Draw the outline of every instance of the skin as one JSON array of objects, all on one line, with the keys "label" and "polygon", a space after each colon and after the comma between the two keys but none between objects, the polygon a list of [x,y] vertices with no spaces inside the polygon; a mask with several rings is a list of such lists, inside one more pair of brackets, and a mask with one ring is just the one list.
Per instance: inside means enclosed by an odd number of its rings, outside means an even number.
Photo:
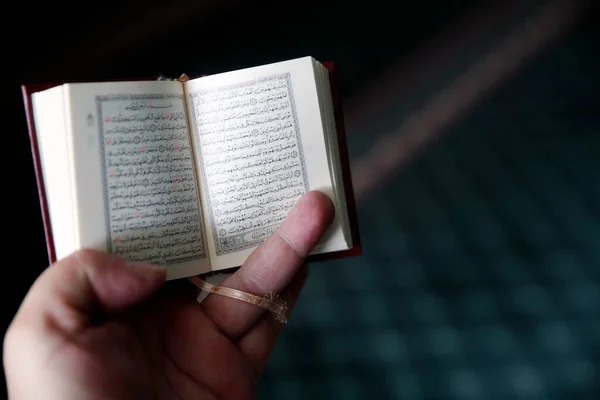
[{"label": "skin", "polygon": [[[129,265],[113,255],[90,250],[81,250],[63,259],[44,271],[31,287],[5,335],[3,359],[9,396],[12,400],[41,399],[251,399],[255,397],[256,385],[283,326],[261,308],[223,296],[211,295],[200,305],[196,300],[198,292],[188,280],[166,281],[163,267],[146,264]],[[320,192],[309,192],[301,198],[275,234],[265,241],[223,285],[256,294],[280,293],[291,310],[309,272],[303,260],[317,243],[332,220],[334,212],[331,200]]]}]

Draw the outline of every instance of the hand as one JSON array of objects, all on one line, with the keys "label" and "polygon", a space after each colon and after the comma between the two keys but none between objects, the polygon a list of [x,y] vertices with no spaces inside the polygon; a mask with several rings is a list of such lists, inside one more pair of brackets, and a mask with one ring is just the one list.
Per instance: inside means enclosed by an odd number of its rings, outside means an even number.
[{"label": "hand", "polygon": [[[150,265],[126,265],[120,258],[85,249],[63,259],[43,272],[31,288],[9,328],[4,339],[4,363],[9,395],[11,399],[246,399],[254,398],[257,382],[283,326],[261,308],[222,296],[210,295],[200,304],[196,301],[197,291],[187,279],[165,283],[165,269]],[[276,233],[266,240],[223,285],[259,295],[279,292],[291,308],[303,285],[308,271],[303,262],[333,219],[333,205],[326,196],[318,192],[310,192],[300,199]]]}]

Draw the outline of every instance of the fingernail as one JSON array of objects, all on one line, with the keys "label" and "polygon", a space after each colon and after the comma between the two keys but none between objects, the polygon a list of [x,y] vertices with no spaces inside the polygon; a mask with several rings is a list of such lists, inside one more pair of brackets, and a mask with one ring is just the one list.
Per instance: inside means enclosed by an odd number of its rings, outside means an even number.
[{"label": "fingernail", "polygon": [[125,265],[139,275],[151,279],[163,278],[166,274],[166,270],[163,266],[148,263],[140,262],[129,262]]}]

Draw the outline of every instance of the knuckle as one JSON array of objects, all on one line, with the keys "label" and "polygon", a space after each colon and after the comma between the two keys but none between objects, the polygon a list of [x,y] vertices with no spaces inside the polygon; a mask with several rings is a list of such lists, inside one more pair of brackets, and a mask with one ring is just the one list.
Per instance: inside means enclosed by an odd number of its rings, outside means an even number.
[{"label": "knuckle", "polygon": [[74,255],[77,260],[83,263],[90,264],[92,264],[96,262],[101,256],[97,251],[90,249],[82,249],[75,252]]},{"label": "knuckle", "polygon": [[290,238],[278,231],[276,231],[276,233],[280,240],[287,249],[291,252],[299,259],[303,260],[306,256],[299,248]]},{"label": "knuckle", "polygon": [[91,249],[81,249],[72,254],[73,260],[80,264],[91,266],[95,266],[100,264],[104,264],[109,262],[113,262],[113,257],[106,253]]}]

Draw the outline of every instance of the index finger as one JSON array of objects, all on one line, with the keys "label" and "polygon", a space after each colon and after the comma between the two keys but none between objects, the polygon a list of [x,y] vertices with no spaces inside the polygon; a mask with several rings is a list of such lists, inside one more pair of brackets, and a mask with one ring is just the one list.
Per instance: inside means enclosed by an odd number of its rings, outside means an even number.
[{"label": "index finger", "polygon": [[[292,209],[279,228],[251,254],[239,270],[220,285],[261,296],[270,293],[278,293],[290,283],[312,249],[318,242],[332,221],[334,214],[334,207],[329,197],[319,191],[312,191],[305,194]],[[254,325],[265,311],[261,308],[238,300],[216,295],[209,295],[202,303],[205,313],[233,340],[240,338]]]}]

